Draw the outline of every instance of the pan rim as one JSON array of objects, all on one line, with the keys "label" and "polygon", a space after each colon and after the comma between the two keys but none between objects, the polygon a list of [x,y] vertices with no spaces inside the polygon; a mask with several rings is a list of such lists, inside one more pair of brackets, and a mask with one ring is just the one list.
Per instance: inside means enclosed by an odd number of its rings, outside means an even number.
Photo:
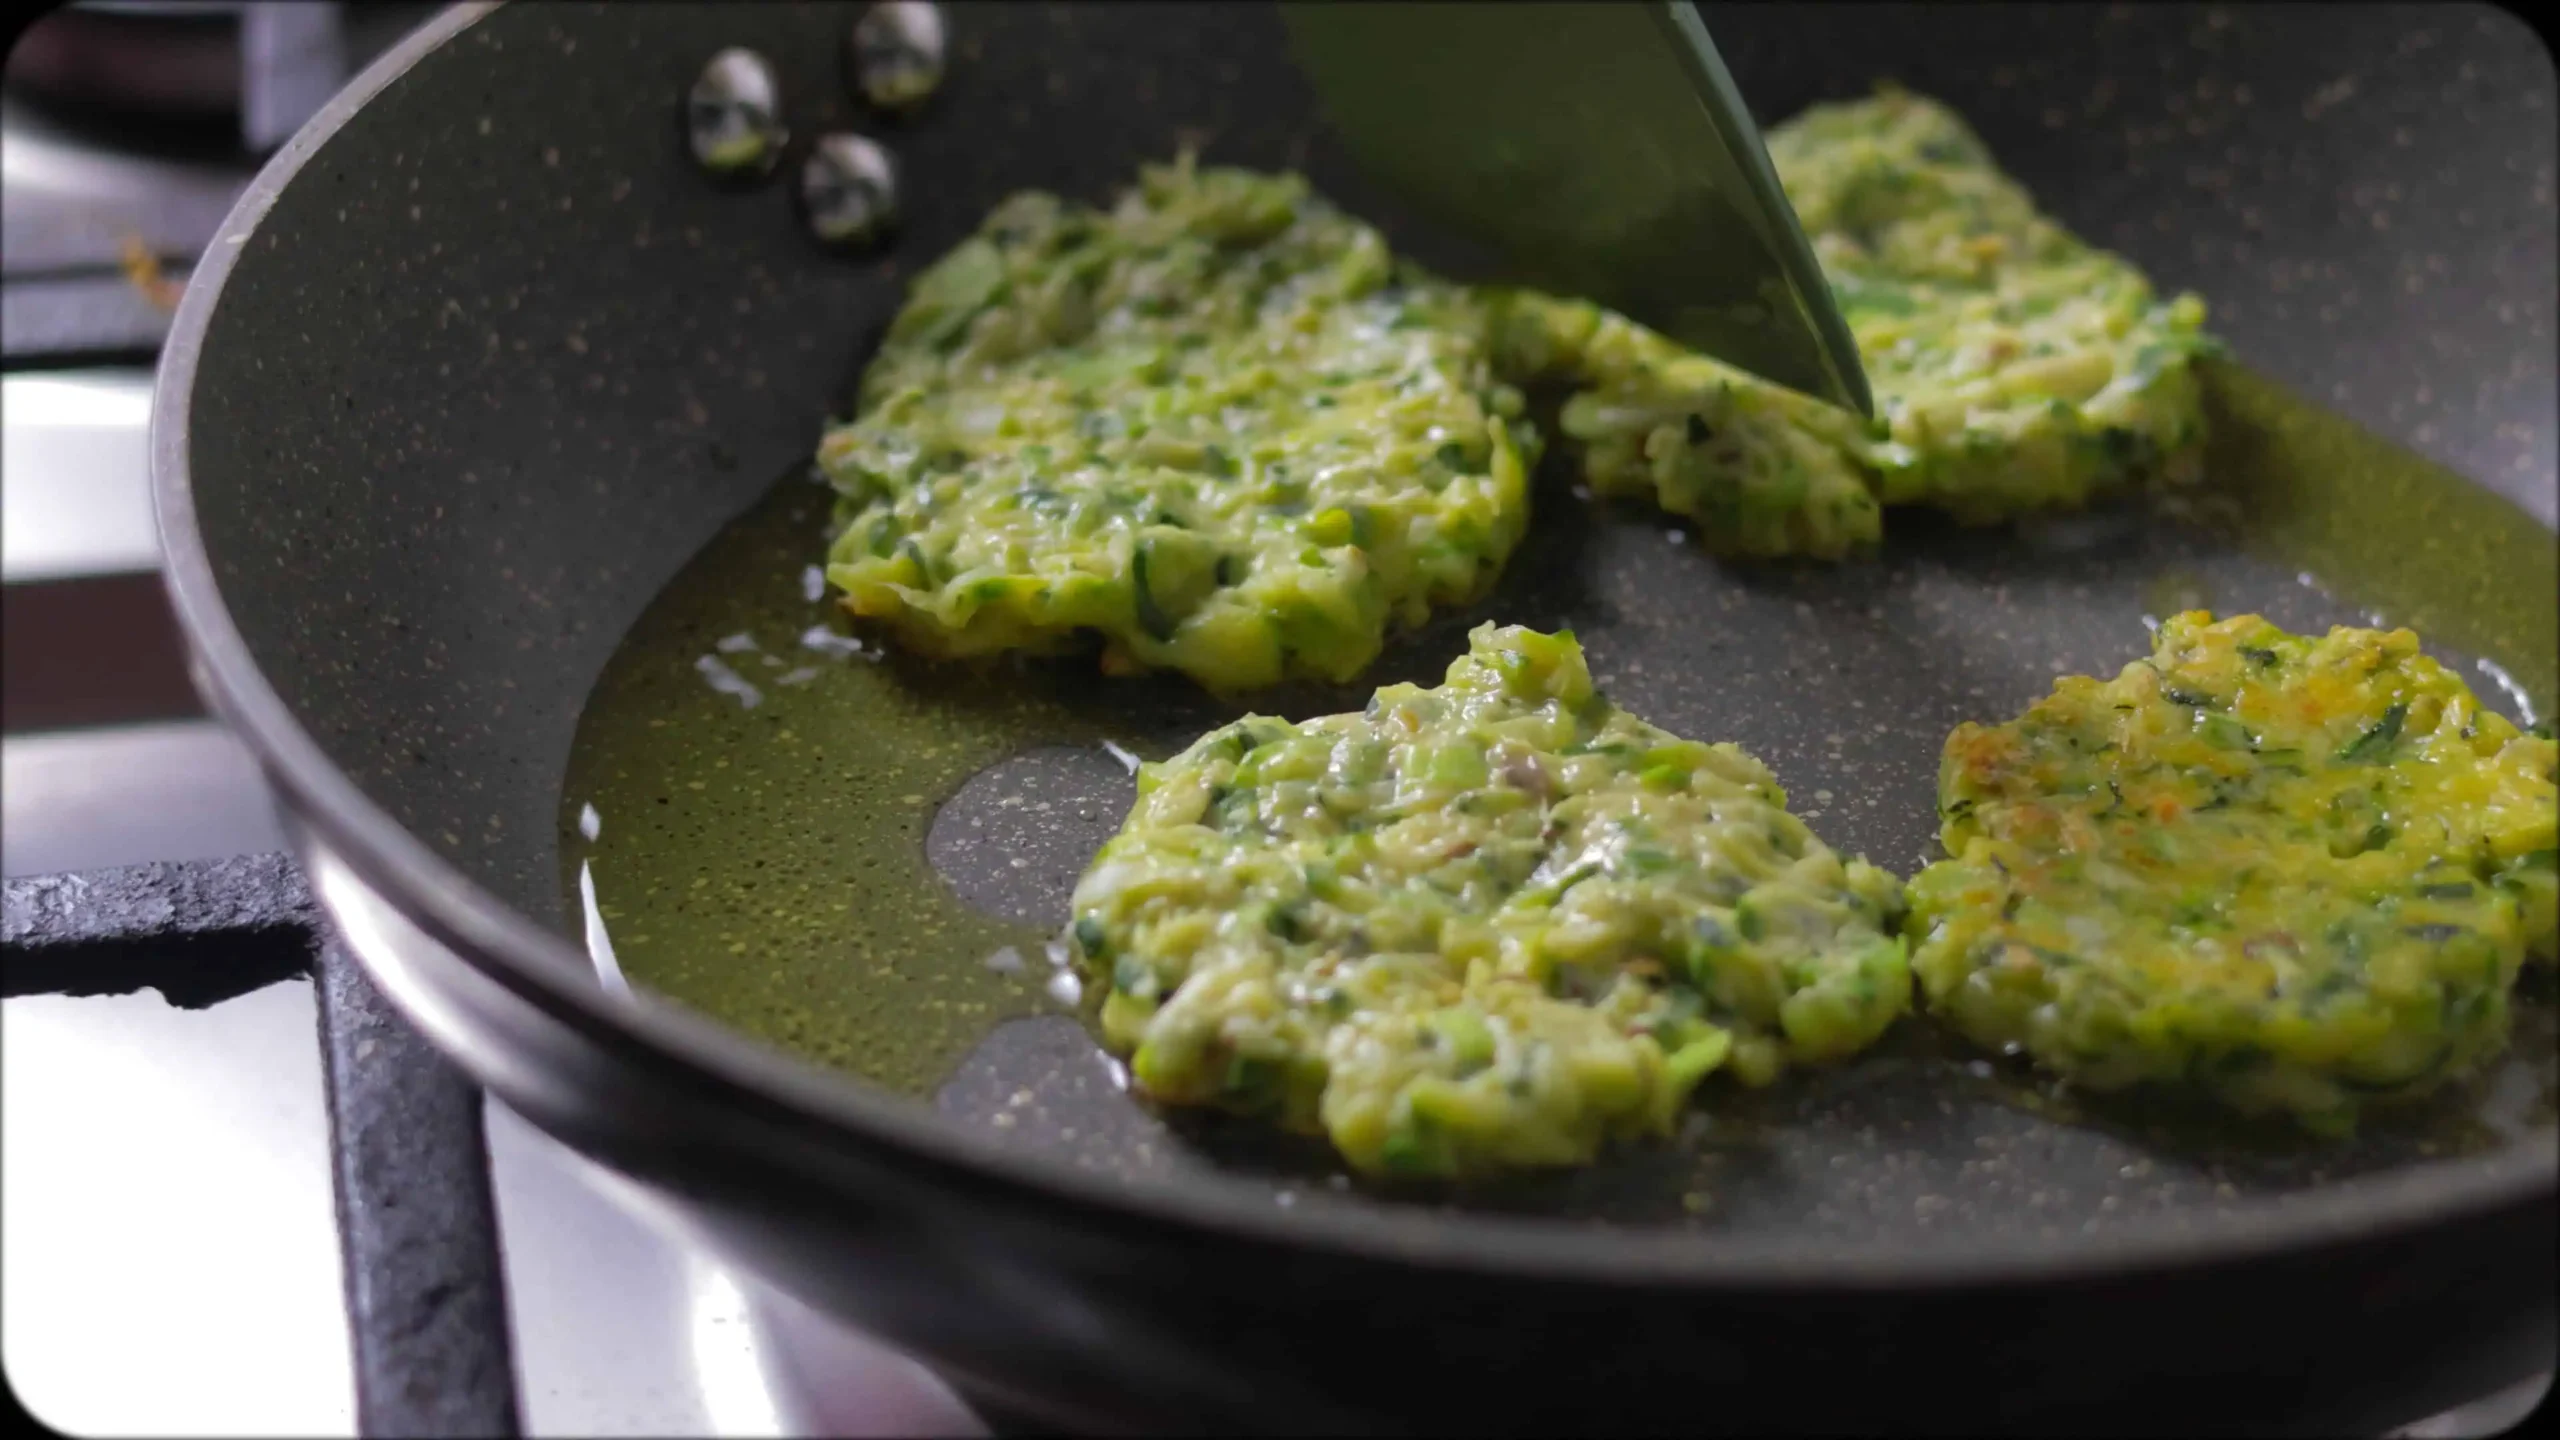
[{"label": "pan rim", "polygon": [[558,1023],[719,1095],[719,1104],[774,1110],[832,1144],[861,1139],[972,1186],[1000,1188],[1110,1224],[1136,1222],[1283,1249],[1311,1249],[1403,1266],[1704,1291],[1774,1287],[1844,1292],[2042,1285],[2285,1257],[2423,1232],[2515,1207],[2549,1207],[2560,1188],[2560,1136],[2548,1131],[2490,1155],[2439,1160],[2233,1204],[2204,1218],[2179,1210],[2094,1234],[1965,1236],[1923,1249],[1897,1244],[1606,1229],[1536,1218],[1412,1209],[1279,1208],[1264,1185],[1215,1174],[1135,1187],[1041,1154],[1027,1154],[937,1115],[926,1104],[821,1067],[654,996],[636,1004],[607,992],[569,941],[507,905],[411,833],[337,767],[263,674],[223,601],[194,509],[190,464],[191,400],[205,339],[229,275],[277,197],[362,108],[426,57],[496,11],[505,0],[469,0],[439,14],[365,69],[267,162],[227,215],[186,290],[158,363],[150,436],[154,500],[164,552],[164,583],[194,659],[193,674],[210,707],[249,747],[285,801],[383,898],[469,967]]}]

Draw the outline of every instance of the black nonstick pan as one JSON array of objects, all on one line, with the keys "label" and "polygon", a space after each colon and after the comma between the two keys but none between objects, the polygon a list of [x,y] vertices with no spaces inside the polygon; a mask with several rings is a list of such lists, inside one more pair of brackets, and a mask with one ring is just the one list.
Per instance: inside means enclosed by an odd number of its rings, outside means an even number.
[{"label": "black nonstick pan", "polygon": [[[2526,1377],[2552,1361],[2556,1157],[2548,977],[2528,977],[2514,1053],[2465,1092],[2325,1149],[2073,1102],[1915,1022],[1874,1056],[1746,1098],[1719,1092],[1678,1144],[1625,1152],[1584,1174],[1465,1195],[1380,1193],[1337,1183],[1321,1159],[1220,1127],[1165,1126],[1122,1093],[1066,1013],[983,1023],[932,1085],[859,1079],[927,1021],[858,1002],[870,971],[789,955],[627,957],[639,997],[601,980],[575,902],[582,715],[625,674],[624,637],[723,617],[650,608],[672,582],[730,563],[741,615],[798,586],[821,542],[772,543],[809,453],[911,275],[1017,187],[1098,199],[1188,138],[1217,162],[1298,168],[1415,253],[1465,274],[1467,237],[1431,234],[1347,168],[1311,111],[1274,12],[1250,5],[948,6],[949,78],[920,115],[876,121],[848,99],[842,48],[858,6],[542,4],[451,12],[375,66],[277,157],[194,276],[164,357],[153,444],[172,586],[208,698],[262,757],[319,894],[383,991],[489,1089],[757,1276],[916,1353],[969,1392],[1062,1427],[1268,1431],[2380,1431]],[[1369,679],[1436,673],[1473,617],[1575,626],[1617,699],[1666,726],[1761,753],[1829,841],[1907,873],[1929,853],[1937,747],[1956,720],[2012,713],[2062,673],[2107,673],[2148,646],[2140,617],[2200,601],[2306,627],[2379,615],[2416,625],[2502,709],[2550,703],[2554,670],[2554,72],[2524,22],[2485,7],[1710,7],[1709,24],[1765,123],[1888,76],[1952,102],[2063,221],[2209,301],[2237,362],[2216,369],[2214,476],[2238,520],[2191,526],[2130,508],[1994,533],[1899,521],[1881,558],[1840,568],[1726,567],[1673,540],[1663,519],[1540,490],[1537,532],[1487,606],[1403,642]],[[1226,712],[1163,684],[1113,688],[1034,666],[986,684],[1053,697],[1060,727],[942,774],[843,848],[898,862],[825,891],[859,918],[955,913],[1038,924],[1129,794],[1095,735],[1161,746]],[[832,254],[811,243],[788,184],[711,184],[682,145],[678,104],[709,55],[746,44],[779,67],[795,140],[860,127],[899,156],[905,222],[883,255]],[[694,755],[768,764],[747,712],[704,688]],[[945,962],[920,926],[893,970]],[[683,823],[606,814],[607,840]],[[879,685],[938,684],[902,661],[872,668]]]}]

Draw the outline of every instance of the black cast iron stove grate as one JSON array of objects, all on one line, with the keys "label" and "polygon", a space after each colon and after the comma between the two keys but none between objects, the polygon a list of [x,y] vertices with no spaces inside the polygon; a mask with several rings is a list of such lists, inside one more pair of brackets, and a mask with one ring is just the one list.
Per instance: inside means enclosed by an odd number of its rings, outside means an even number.
[{"label": "black cast iron stove grate", "polygon": [[314,982],[353,1361],[358,1433],[369,1437],[514,1436],[520,1433],[503,1281],[479,1091],[390,1009],[328,926],[288,856],[267,855],[8,880],[0,894],[0,994],[104,995],[155,987],[174,1005],[197,1009],[297,975]]}]

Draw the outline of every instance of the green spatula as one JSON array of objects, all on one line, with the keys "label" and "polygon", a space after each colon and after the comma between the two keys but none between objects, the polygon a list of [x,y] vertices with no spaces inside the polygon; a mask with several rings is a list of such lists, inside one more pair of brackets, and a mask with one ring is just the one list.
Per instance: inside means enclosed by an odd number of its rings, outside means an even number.
[{"label": "green spatula", "polygon": [[1284,3],[1299,61],[1346,149],[1382,182],[1509,255],[1519,281],[1596,300],[1751,373],[1869,415],[1872,399],[1850,335],[1768,159],[1762,138],[1689,0],[1618,0],[1614,3],[1366,3]]}]

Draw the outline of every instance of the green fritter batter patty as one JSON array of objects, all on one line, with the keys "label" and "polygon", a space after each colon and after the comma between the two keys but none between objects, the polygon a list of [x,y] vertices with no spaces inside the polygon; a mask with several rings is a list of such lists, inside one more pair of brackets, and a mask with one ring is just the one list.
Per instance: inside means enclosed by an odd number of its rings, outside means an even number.
[{"label": "green fritter batter patty", "polygon": [[1187,159],[1154,168],[1111,210],[1085,210],[1036,191],[1005,200],[971,238],[920,275],[864,378],[858,419],[826,433],[819,464],[842,498],[826,574],[851,608],[927,655],[1055,650],[1098,635],[1105,669],[1176,668],[1217,691],[1242,691],[1296,676],[1344,682],[1371,663],[1389,630],[1481,596],[1523,534],[1535,434],[1490,368],[1485,322],[1471,297],[1394,261],[1380,235],[1312,195],[1300,177],[1197,168]]},{"label": "green fritter batter patty", "polygon": [[1837,1059],[1868,1045],[1910,1005],[1898,881],[1861,860],[1843,861],[1789,814],[1771,772],[1736,746],[1685,741],[1621,711],[1595,690],[1574,637],[1485,625],[1438,689],[1386,686],[1363,711],[1303,722],[1248,715],[1140,772],[1137,804],[1074,891],[1072,939],[1098,985],[1105,1042],[1130,1056],[1136,1087],[1158,1101],[1268,1115],[1290,1129],[1322,1133],[1361,1171],[1420,1177],[1586,1163],[1609,1138],[1666,1132],[1701,1076],[1720,1067],[1762,1085],[1791,1063]]},{"label": "green fritter batter patty", "polygon": [[1939,103],[1890,88],[1859,102],[1816,106],[1768,133],[1770,154],[1854,334],[1888,437],[1869,452],[1882,501],[1932,506],[1975,524],[2036,510],[2078,507],[2096,496],[2143,482],[2181,487],[2198,480],[2205,429],[2193,360],[2212,345],[2201,329],[2205,306],[2192,294],[2161,301],[2141,273],[2119,257],[2090,247],[2040,212],[1959,117]]},{"label": "green fritter batter patty", "polygon": [[2415,1094],[2476,1067],[2506,1043],[2511,985],[2526,954],[2554,949],[2554,744],[2484,709],[2461,680],[2421,653],[2413,633],[2340,628],[2317,640],[2288,634],[2254,615],[2220,620],[2192,611],[2161,626],[2154,653],[2107,681],[2071,676],[2012,723],[1960,726],[1946,743],[1939,790],[1946,859],[1910,883],[1913,964],[1929,1009],[1984,1045],[2015,1048],[2093,1090],[2183,1080],[2246,1112],[2288,1112],[2314,1132],[2346,1131],[2365,1100]]},{"label": "green fritter batter patty", "polygon": [[1805,556],[1832,559],[1875,547],[1882,533],[1871,468],[1872,438],[1856,416],[1679,346],[1654,331],[1588,302],[1510,290],[1489,295],[1498,369],[1520,384],[1571,388],[1556,416],[1557,429],[1578,445],[1582,477],[1599,494],[1643,498],[1696,522],[1700,543],[1714,553],[1758,557]]},{"label": "green fritter batter patty", "polygon": [[2119,258],[2090,248],[2041,214],[1952,111],[1890,89],[1864,102],[1819,106],[1769,133],[1770,151],[1854,333],[1881,412],[1873,428],[1842,411],[1720,363],[1591,303],[1519,291],[1490,293],[1498,369],[1513,382],[1567,391],[1556,422],[1595,492],[1646,498],[1695,521],[1707,549],[1730,555],[1835,558],[1872,547],[1882,535],[1880,504],[1932,505],[1972,524],[2083,503],[2138,484],[2189,485],[2198,479],[2204,428],[2194,359],[2211,348],[2199,299],[2156,300],[2145,277]]}]

